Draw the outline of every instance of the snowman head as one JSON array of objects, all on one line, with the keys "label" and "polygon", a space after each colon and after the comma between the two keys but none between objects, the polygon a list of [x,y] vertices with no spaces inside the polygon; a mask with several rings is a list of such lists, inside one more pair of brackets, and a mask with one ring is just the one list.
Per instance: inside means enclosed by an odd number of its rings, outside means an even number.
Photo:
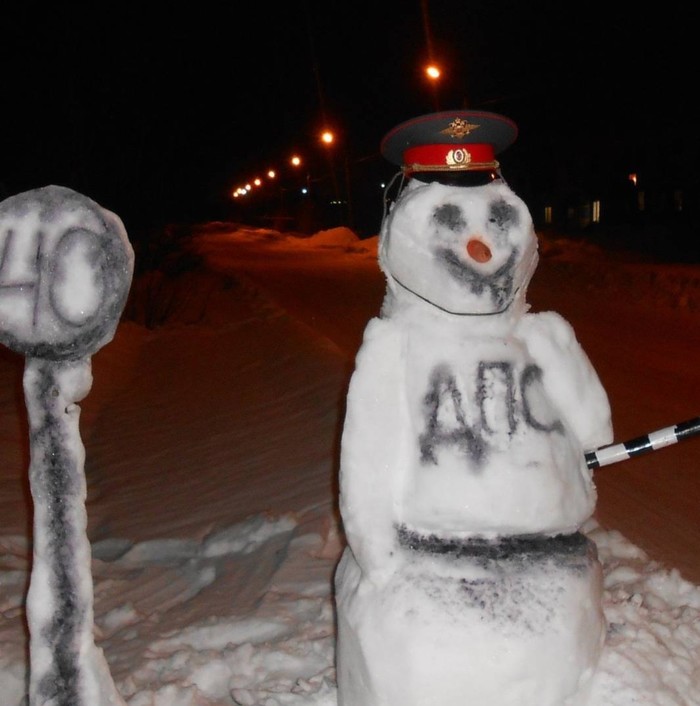
[{"label": "snowman head", "polygon": [[523,310],[527,286],[537,264],[537,240],[529,210],[521,199],[501,179],[479,186],[450,185],[411,179],[382,224],[379,252],[379,261],[393,296],[399,300],[419,300],[452,314],[482,316],[519,312]]}]

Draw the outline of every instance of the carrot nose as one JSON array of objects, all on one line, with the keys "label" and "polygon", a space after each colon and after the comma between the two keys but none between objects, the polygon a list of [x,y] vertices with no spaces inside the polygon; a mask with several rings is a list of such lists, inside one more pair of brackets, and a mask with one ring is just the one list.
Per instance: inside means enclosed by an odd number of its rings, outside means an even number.
[{"label": "carrot nose", "polygon": [[475,261],[479,263],[483,263],[487,262],[491,259],[492,255],[490,248],[482,241],[476,238],[472,238],[468,242],[466,247],[468,255]]}]

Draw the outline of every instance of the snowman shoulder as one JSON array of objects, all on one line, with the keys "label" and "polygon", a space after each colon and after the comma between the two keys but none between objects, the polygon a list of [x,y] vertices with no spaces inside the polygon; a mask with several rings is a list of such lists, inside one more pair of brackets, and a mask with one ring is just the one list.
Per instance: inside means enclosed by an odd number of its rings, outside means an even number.
[{"label": "snowman shoulder", "polygon": [[550,311],[525,314],[518,323],[517,332],[518,336],[526,341],[528,347],[538,349],[545,348],[565,350],[579,347],[575,332],[571,324],[558,312]]},{"label": "snowman shoulder", "polygon": [[393,321],[377,317],[370,320],[365,329],[361,345],[356,357],[355,366],[356,371],[368,368],[384,371],[395,365],[403,345],[404,336],[401,329]]},{"label": "snowman shoulder", "polygon": [[363,434],[375,432],[358,432],[361,428],[376,426],[378,420],[386,415],[386,409],[397,408],[401,387],[400,382],[404,373],[402,362],[402,352],[404,348],[404,333],[392,322],[377,318],[371,320],[366,327],[362,343],[356,356],[354,370],[351,377],[346,402],[345,435],[359,433]]},{"label": "snowman shoulder", "polygon": [[535,364],[541,369],[543,383],[549,395],[556,403],[576,433],[584,449],[588,449],[612,442],[611,410],[606,392],[589,358],[578,341],[572,325],[556,312],[549,311],[525,315],[518,324],[517,335],[524,343]]}]

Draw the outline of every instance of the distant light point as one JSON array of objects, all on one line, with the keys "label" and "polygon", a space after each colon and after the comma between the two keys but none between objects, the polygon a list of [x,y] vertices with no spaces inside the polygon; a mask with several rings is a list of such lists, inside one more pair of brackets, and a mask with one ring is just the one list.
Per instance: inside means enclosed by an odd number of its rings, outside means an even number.
[{"label": "distant light point", "polygon": [[439,67],[433,64],[427,66],[425,70],[426,75],[432,80],[436,80],[440,78],[441,74]]}]

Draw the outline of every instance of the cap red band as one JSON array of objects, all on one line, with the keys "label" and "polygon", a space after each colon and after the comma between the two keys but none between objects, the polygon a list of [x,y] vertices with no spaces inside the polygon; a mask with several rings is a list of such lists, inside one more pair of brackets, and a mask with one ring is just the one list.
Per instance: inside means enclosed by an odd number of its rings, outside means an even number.
[{"label": "cap red band", "polygon": [[470,143],[468,144],[435,144],[414,146],[405,150],[403,155],[404,167],[410,171],[451,170],[483,170],[497,168],[499,163],[495,160],[493,144]]}]

